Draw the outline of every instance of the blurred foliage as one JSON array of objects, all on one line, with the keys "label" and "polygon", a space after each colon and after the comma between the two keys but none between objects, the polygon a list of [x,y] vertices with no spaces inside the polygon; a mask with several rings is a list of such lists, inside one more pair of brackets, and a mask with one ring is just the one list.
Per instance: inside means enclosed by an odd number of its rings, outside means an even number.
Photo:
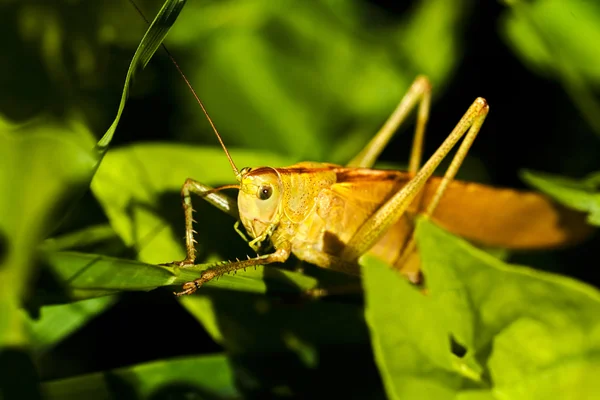
[{"label": "blurred foliage", "polygon": [[[299,159],[326,160],[332,162],[344,162],[357,152],[397,103],[417,74],[427,74],[436,86],[443,86],[458,59],[458,28],[467,8],[463,0],[420,2],[400,20],[386,20],[362,2],[317,1],[319,2],[247,0],[234,2],[194,3],[194,8],[179,21],[182,34],[175,30],[169,39],[175,49],[185,44],[186,62],[193,65],[185,68],[193,82],[202,89],[202,95],[222,131],[240,133],[227,136],[229,144],[273,151]],[[202,117],[187,93],[183,93],[188,114],[173,128],[184,138],[191,137],[189,122]],[[331,149],[337,148],[342,137],[351,142],[337,149],[332,159]],[[435,46],[436,52],[425,51]]]},{"label": "blurred foliage", "polygon": [[600,19],[600,4],[596,2],[579,1],[569,2],[558,0],[544,0],[531,2],[515,0],[506,0],[513,10],[506,14],[502,22],[503,31],[508,42],[525,62],[540,73],[558,80],[563,86],[573,102],[577,105],[583,116],[596,132],[600,136],[600,103],[595,95],[600,85],[600,71],[595,67],[600,61],[600,56],[596,44],[600,38],[600,30],[598,26]]},{"label": "blurred foliage", "polygon": [[222,355],[214,356],[191,357],[169,360],[165,360],[93,374],[52,382],[44,386],[44,394],[46,399],[79,399],[83,397],[90,400],[98,399],[117,398],[202,398],[234,399],[239,398],[239,394],[234,385],[233,372],[227,361],[226,357]]},{"label": "blurred foliage", "polygon": [[[126,0],[89,3],[76,0],[1,0],[0,25],[6,46],[0,57],[0,205],[0,398],[291,398],[499,398],[598,397],[598,290],[572,279],[500,261],[422,220],[416,234],[427,281],[427,297],[375,260],[365,257],[365,299],[351,295],[314,300],[301,296],[307,288],[356,286],[357,279],[290,260],[283,268],[259,267],[208,283],[197,295],[176,300],[156,287],[179,285],[197,276],[207,263],[188,270],[155,265],[183,258],[183,220],[178,189],[188,176],[216,186],[235,179],[202,113],[166,57],[160,56],[144,68],[178,15],[182,1],[166,1],[161,18],[142,40],[147,25]],[[491,6],[460,0],[417,0],[401,5],[381,1],[205,0],[187,3],[166,42],[200,95],[239,166],[284,166],[303,160],[344,163],[366,143],[395,106],[417,74],[427,75],[435,86],[427,149],[435,148],[478,94],[489,99],[493,109],[467,163],[467,174],[498,184],[523,166],[558,174],[524,173],[523,180],[566,205],[590,213],[589,222],[598,226],[597,150],[600,127],[597,98],[600,25],[600,8],[594,2],[508,1]],[[234,220],[196,201],[199,261],[205,263],[245,256],[249,248],[232,229]],[[536,266],[600,283],[590,266],[597,265],[597,239],[586,247],[529,257]],[[396,150],[409,141],[406,126],[381,163],[397,166],[407,155]],[[475,27],[483,26],[504,39],[514,56],[498,42],[478,42]],[[468,60],[487,57],[499,70],[471,71]],[[148,17],[157,13],[163,2],[150,0],[138,4]],[[553,86],[561,87],[546,97],[531,88]],[[144,291],[139,305],[131,302],[133,291]],[[571,176],[586,173],[591,177],[579,181]],[[497,15],[498,26],[492,25],[487,15]],[[519,70],[518,58],[531,70]],[[136,345],[141,354],[127,357]]]},{"label": "blurred foliage", "polygon": [[554,198],[558,201],[567,206],[580,211],[589,213],[588,218],[588,222],[592,225],[600,226],[600,173],[596,172],[585,178],[580,180],[576,180],[558,176],[553,176],[548,174],[536,173],[532,171],[523,171],[522,176],[524,180],[534,187]]}]

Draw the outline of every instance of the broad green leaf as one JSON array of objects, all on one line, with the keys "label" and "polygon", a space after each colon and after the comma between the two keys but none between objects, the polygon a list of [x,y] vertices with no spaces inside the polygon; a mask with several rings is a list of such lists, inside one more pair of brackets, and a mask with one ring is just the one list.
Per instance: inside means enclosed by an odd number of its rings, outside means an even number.
[{"label": "broad green leaf", "polygon": [[600,173],[594,173],[585,178],[578,180],[550,174],[525,170],[521,174],[521,178],[530,185],[550,196],[559,202],[568,207],[581,211],[589,213],[588,218],[588,222],[593,225],[600,226]]},{"label": "broad green leaf", "polygon": [[452,398],[465,384],[465,376],[479,381],[480,368],[472,358],[473,347],[467,346],[467,354],[464,361],[452,353],[451,343],[453,323],[452,318],[460,315],[460,309],[455,309],[454,304],[443,304],[442,299],[423,295],[419,290],[409,284],[406,279],[387,265],[373,257],[366,256],[361,259],[366,297],[366,317],[371,334],[373,348],[389,399],[419,398],[428,399],[439,399]]},{"label": "broad green leaf", "polygon": [[[506,264],[441,229],[428,220],[419,219],[416,233],[428,294],[422,294],[403,280],[399,274],[375,259],[366,257],[362,260],[367,300],[366,314],[377,362],[390,398],[435,398],[484,399],[501,398],[546,399],[559,392],[563,398],[596,398],[600,393],[600,386],[594,378],[600,368],[600,318],[600,293],[595,289],[572,279],[523,267]],[[451,339],[455,342],[452,352]]]},{"label": "broad green leaf", "polygon": [[43,390],[46,399],[85,399],[89,400],[113,398],[138,398],[142,399],[163,398],[202,398],[235,399],[242,398],[236,387],[233,372],[225,355],[218,354],[206,356],[194,356],[182,358],[162,360],[113,370],[43,383]]},{"label": "broad green leaf", "polygon": [[476,389],[474,390],[466,390],[459,393],[455,396],[455,400],[499,400],[491,391],[484,389]]},{"label": "broad green leaf", "polygon": [[[492,390],[498,397],[542,399],[554,392],[566,398],[594,398],[600,395],[600,386],[594,383],[599,366],[597,355],[600,348],[600,293],[595,289],[572,279],[519,266],[508,265],[475,248],[425,220],[420,220],[417,227],[417,237],[425,275],[427,279],[431,297],[444,299],[450,291],[451,297],[463,299],[464,321],[470,320],[476,356],[486,367],[493,386]],[[447,302],[452,309],[456,302]],[[448,276],[455,278],[448,282]]]},{"label": "broad green leaf", "polygon": [[[178,268],[145,264],[137,261],[120,259],[93,254],[70,252],[48,252],[46,256],[46,260],[55,276],[65,287],[66,294],[73,298],[80,299],[107,295],[126,290],[133,291],[147,291],[163,286],[181,285],[186,282],[194,280],[200,276],[200,272],[212,265],[198,265],[192,268]],[[268,290],[278,292],[296,292],[317,287],[317,280],[304,275],[271,267],[258,266],[232,275],[226,275],[205,284],[206,288],[210,287],[258,293],[264,293]],[[173,288],[179,292],[181,288]]]},{"label": "broad green leaf", "polygon": [[[183,225],[184,217],[179,193],[184,182],[189,177],[212,186],[235,182],[235,177],[221,148],[214,147],[210,148],[163,143],[138,144],[114,150],[107,154],[92,184],[92,189],[105,211],[114,229],[127,245],[136,249],[140,261],[154,264],[170,262],[183,259],[185,255],[183,248]],[[293,163],[289,159],[265,152],[251,152],[233,149],[231,153],[238,166],[282,166]],[[220,220],[221,227],[208,224],[206,215],[196,213],[195,218],[198,222],[195,228],[202,237],[215,237],[213,231],[233,230],[234,220],[228,217]],[[177,232],[168,224],[170,215],[181,222],[181,231]],[[201,198],[194,199],[195,207],[203,206]],[[199,239],[198,249],[202,249],[203,243]],[[222,213],[218,210],[214,209],[214,213]],[[247,254],[238,254],[233,256],[244,256]]]},{"label": "broad green leaf", "polygon": [[40,315],[35,319],[27,317],[27,326],[29,333],[32,350],[36,353],[42,353],[65,338],[85,324],[92,318],[98,315],[107,309],[115,303],[116,297],[100,297],[102,298],[91,299],[64,304],[51,305],[45,306],[40,309]]},{"label": "broad green leaf", "polygon": [[507,42],[524,61],[534,69],[560,81],[589,124],[600,134],[600,105],[593,90],[600,84],[600,71],[595,67],[600,61],[600,53],[597,44],[600,39],[600,6],[599,2],[589,1],[535,0],[536,1],[505,0],[510,7],[501,21],[501,28]]}]

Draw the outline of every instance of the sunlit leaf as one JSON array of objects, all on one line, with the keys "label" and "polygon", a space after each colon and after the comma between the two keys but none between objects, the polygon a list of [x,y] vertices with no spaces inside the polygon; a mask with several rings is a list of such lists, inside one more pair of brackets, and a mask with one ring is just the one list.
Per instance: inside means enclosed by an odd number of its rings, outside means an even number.
[{"label": "sunlit leaf", "polygon": [[[210,148],[163,143],[139,144],[114,150],[107,155],[92,184],[92,189],[105,211],[114,229],[127,245],[136,248],[140,260],[149,263],[165,263],[185,258],[183,237],[184,231],[174,232],[168,224],[168,215],[175,215],[182,223],[184,218],[179,193],[184,182],[189,177],[209,185],[216,185],[235,182],[235,177],[221,148],[214,147]],[[289,159],[265,152],[250,152],[242,150],[232,149],[231,153],[238,166],[283,166],[292,162]],[[206,216],[196,213],[195,218],[198,222],[196,229],[200,234],[211,235],[211,231],[227,229],[233,232],[234,219],[229,221],[226,226],[212,226],[205,223]],[[170,203],[164,204],[165,196],[169,193],[178,195],[169,197]],[[203,200],[195,198],[195,205]],[[166,207],[168,214],[163,214]],[[204,244],[200,241],[199,248]],[[215,209],[214,213],[221,213]]]},{"label": "sunlit leaf", "polygon": [[[45,257],[58,281],[65,285],[65,290],[73,297],[79,299],[102,296],[120,291],[147,291],[163,286],[181,285],[186,282],[194,280],[200,276],[200,272],[211,265],[198,265],[192,268],[181,268],[151,265],[131,260],[120,259],[93,254],[70,252],[48,252]],[[211,287],[257,293],[265,293],[267,290],[296,293],[316,287],[317,283],[316,279],[297,273],[269,267],[258,266],[235,274],[228,274],[204,284],[207,288]],[[175,288],[178,292],[181,288]]]},{"label": "sunlit leaf", "polygon": [[[464,310],[471,308],[470,312],[464,313],[463,321],[470,321],[477,358],[483,360],[493,385],[492,392],[499,396],[536,398],[543,399],[555,393],[574,398],[597,398],[600,388],[593,378],[600,367],[597,355],[600,347],[600,322],[597,317],[600,310],[600,293],[595,289],[572,279],[527,268],[505,264],[452,236],[429,222],[419,221],[417,234],[425,272],[432,297],[440,296],[465,299]],[[449,270],[461,285],[455,285],[447,281],[448,274]]]},{"label": "sunlit leaf", "polygon": [[468,356],[466,362],[452,353],[451,338],[456,316],[460,322],[466,322],[460,317],[461,311],[468,311],[451,303],[445,304],[438,299],[425,296],[407,282],[405,278],[384,263],[372,257],[363,257],[361,264],[363,268],[364,282],[366,294],[366,317],[370,329],[373,349],[389,398],[394,399],[414,398],[433,399],[452,398],[465,384],[465,375],[477,381],[481,369],[472,358],[473,352],[472,343],[465,349]]},{"label": "sunlit leaf", "polygon": [[556,393],[573,398],[596,398],[600,392],[600,387],[593,378],[600,368],[599,350],[600,346],[600,293],[595,289],[572,279],[504,263],[443,230],[427,220],[418,221],[416,233],[427,287],[426,296],[402,280],[399,274],[374,259],[363,259],[367,302],[367,314],[376,358],[390,398],[454,398],[460,391],[460,399],[511,398],[546,399]]},{"label": "sunlit leaf", "polygon": [[46,399],[79,399],[83,398],[90,400],[112,398],[139,398],[144,399],[159,398],[203,398],[236,399],[241,397],[235,386],[233,372],[225,355],[209,355],[157,361],[119,369],[55,381],[48,382],[43,385],[43,389]]}]

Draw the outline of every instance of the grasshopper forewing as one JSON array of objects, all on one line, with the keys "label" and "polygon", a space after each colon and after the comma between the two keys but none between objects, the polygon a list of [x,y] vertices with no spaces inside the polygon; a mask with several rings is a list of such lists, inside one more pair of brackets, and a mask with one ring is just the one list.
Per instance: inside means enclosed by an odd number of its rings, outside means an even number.
[{"label": "grasshopper forewing", "polygon": [[[419,75],[388,120],[365,148],[346,166],[314,162],[303,162],[284,168],[261,167],[238,170],[202,103],[194,93],[213,129],[232,167],[238,184],[213,189],[193,179],[187,179],[181,190],[186,226],[186,259],[171,264],[183,267],[194,266],[196,255],[193,225],[191,194],[196,194],[238,219],[234,228],[246,239],[239,226],[240,221],[247,234],[250,247],[259,255],[246,260],[221,263],[202,272],[199,278],[185,284],[178,295],[191,294],[208,281],[226,273],[253,266],[284,262],[293,254],[299,259],[322,267],[359,275],[358,258],[365,253],[372,253],[397,268],[413,282],[419,282],[419,261],[412,236],[415,213],[432,218],[448,229],[483,244],[512,248],[537,248],[552,247],[578,241],[586,235],[588,230],[579,215],[553,205],[547,198],[536,194],[455,181],[454,178],[490,110],[486,100],[480,97],[475,100],[434,154],[421,166],[423,142],[430,107],[431,87],[427,78]],[[400,125],[418,104],[417,120],[408,172],[372,169],[373,164]],[[439,164],[463,136],[464,138],[443,177],[431,177]],[[458,207],[472,208],[477,214],[463,221],[447,210]],[[239,188],[237,202],[219,190],[232,187]],[[443,200],[446,193],[453,195],[454,204],[448,204]],[[438,208],[443,218],[437,218]]]}]

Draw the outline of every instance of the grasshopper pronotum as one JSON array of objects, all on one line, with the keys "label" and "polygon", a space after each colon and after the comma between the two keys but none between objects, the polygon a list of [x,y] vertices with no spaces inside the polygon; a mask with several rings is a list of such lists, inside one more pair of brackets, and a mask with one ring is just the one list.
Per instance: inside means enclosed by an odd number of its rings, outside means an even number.
[{"label": "grasshopper pronotum", "polygon": [[[413,282],[419,282],[419,261],[412,235],[414,214],[418,213],[440,222],[452,231],[485,244],[511,248],[538,248],[551,247],[578,240],[585,235],[583,220],[576,214],[555,206],[546,198],[538,194],[507,189],[498,189],[478,184],[452,181],[489,112],[489,106],[484,98],[477,98],[433,155],[421,166],[423,141],[430,108],[431,86],[426,76],[417,77],[390,117],[365,148],[345,166],[314,162],[303,162],[284,168],[259,167],[238,169],[201,101],[183,76],[203,110],[228,159],[238,184],[213,188],[192,179],[186,179],[181,191],[185,216],[186,259],[171,263],[181,267],[193,266],[196,257],[193,223],[191,193],[197,194],[221,210],[239,219],[234,227],[258,255],[246,260],[221,263],[202,272],[199,278],[184,285],[180,295],[193,293],[203,284],[223,274],[252,266],[283,262],[293,253],[298,259],[318,266],[359,275],[358,258],[369,251],[396,267]],[[408,172],[371,169],[377,158],[398,128],[418,104],[417,119]],[[468,221],[454,221],[451,213],[446,212],[438,219],[435,213],[440,204],[446,192],[466,198],[471,197],[475,216]],[[463,141],[442,178],[431,176],[440,163],[464,135]],[[239,188],[238,202],[219,191],[226,188]],[[509,229],[496,227],[499,222],[510,225]],[[480,215],[495,214],[488,220],[482,220]],[[526,223],[513,219],[526,216]],[[240,228],[240,221],[249,238]]]}]

